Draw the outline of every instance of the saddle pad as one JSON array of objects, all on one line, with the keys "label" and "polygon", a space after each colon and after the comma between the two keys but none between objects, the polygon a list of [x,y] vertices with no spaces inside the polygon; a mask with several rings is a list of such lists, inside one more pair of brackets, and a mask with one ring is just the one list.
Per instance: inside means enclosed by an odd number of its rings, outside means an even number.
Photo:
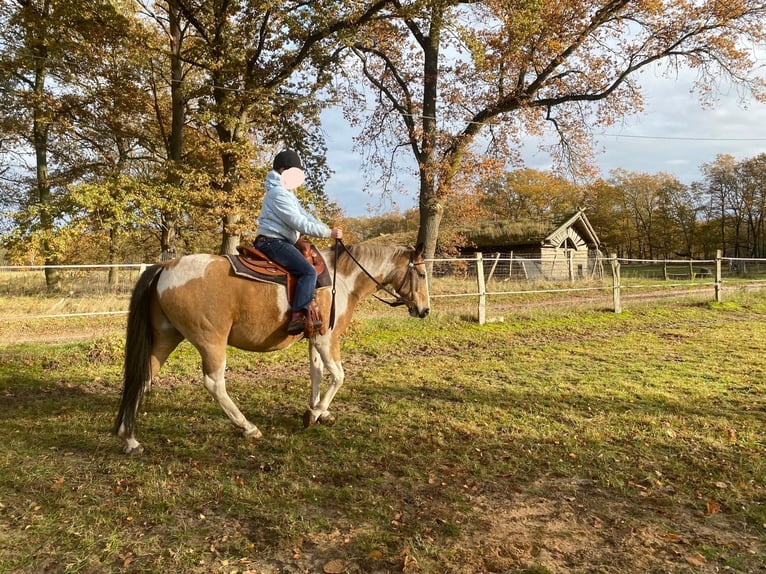
[{"label": "saddle pad", "polygon": [[260,273],[245,265],[239,255],[227,254],[223,256],[229,260],[233,273],[242,278],[287,286],[287,275],[280,273],[274,268],[275,273]]}]

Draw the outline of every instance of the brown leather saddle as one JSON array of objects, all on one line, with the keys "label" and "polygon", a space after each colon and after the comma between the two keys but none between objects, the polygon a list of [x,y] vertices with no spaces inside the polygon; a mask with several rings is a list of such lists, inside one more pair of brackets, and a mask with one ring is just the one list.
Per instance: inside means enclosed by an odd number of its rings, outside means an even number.
[{"label": "brown leather saddle", "polygon": [[[283,267],[270,259],[262,252],[250,244],[242,244],[237,247],[238,255],[229,254],[224,256],[229,260],[233,273],[240,277],[252,280],[283,285],[287,290],[288,301],[292,304],[295,288],[295,278]],[[331,286],[332,280],[323,257],[316,247],[305,239],[301,237],[295,245],[301,252],[309,263],[313,265],[317,273],[317,288]],[[321,321],[321,312],[315,300],[313,299],[307,319],[307,333],[309,337],[313,332],[313,322],[317,320]],[[323,335],[326,331],[324,324],[320,331]]]}]

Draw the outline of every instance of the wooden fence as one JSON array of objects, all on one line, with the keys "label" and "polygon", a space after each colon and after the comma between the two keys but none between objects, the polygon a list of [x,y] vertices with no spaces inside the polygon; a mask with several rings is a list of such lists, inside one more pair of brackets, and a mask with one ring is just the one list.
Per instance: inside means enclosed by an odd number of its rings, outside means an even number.
[{"label": "wooden fence", "polygon": [[[495,314],[510,305],[519,308],[534,295],[557,294],[571,294],[564,304],[579,304],[585,301],[608,304],[615,313],[622,313],[624,294],[629,291],[642,292],[641,299],[665,297],[672,290],[675,296],[706,296],[720,303],[723,299],[724,287],[734,289],[766,288],[766,259],[724,258],[719,250],[714,260],[644,260],[613,257],[600,258],[589,265],[590,272],[587,277],[577,276],[570,258],[569,271],[562,281],[560,273],[546,276],[543,260],[527,258],[520,261],[519,256],[496,254],[489,257],[480,253],[470,258],[428,260],[432,267],[431,280],[431,296],[435,301],[435,308],[439,308],[439,301],[460,299],[474,301],[473,314],[480,324],[502,319]],[[513,273],[515,265],[522,269],[535,269],[534,273],[525,273],[522,279]],[[495,316],[488,315],[494,309]]]},{"label": "wooden fence", "polygon": [[[434,310],[468,317],[483,324],[500,318],[503,312],[541,304],[546,300],[550,306],[596,304],[620,313],[626,300],[691,295],[722,301],[725,289],[758,288],[766,287],[766,259],[723,258],[719,252],[714,260],[643,260],[612,257],[593,259],[584,275],[570,260],[563,275],[560,260],[554,270],[549,261],[515,256],[511,254],[477,255],[467,258],[429,259],[432,306]],[[57,266],[62,286],[54,293],[47,292],[45,285],[45,266],[16,267],[0,266],[0,320],[20,320],[126,314],[131,289],[145,265],[85,265]]]}]

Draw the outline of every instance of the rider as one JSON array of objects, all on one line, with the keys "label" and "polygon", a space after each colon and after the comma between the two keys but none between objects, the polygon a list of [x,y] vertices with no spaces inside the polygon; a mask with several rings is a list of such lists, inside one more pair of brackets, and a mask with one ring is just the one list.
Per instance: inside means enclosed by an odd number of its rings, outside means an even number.
[{"label": "rider", "polygon": [[[309,306],[313,298],[316,285],[317,275],[314,268],[294,244],[302,234],[318,237],[329,237],[342,240],[342,228],[331,228],[306,211],[300,203],[293,190],[303,183],[305,178],[299,156],[294,150],[286,149],[277,154],[273,162],[273,170],[268,173],[265,182],[266,193],[264,197],[261,212],[257,220],[258,226],[257,235],[254,245],[268,257],[288,270],[296,279],[296,283],[291,318],[287,328],[288,334],[299,334],[304,331],[305,321]],[[319,328],[320,323],[313,326]]]}]

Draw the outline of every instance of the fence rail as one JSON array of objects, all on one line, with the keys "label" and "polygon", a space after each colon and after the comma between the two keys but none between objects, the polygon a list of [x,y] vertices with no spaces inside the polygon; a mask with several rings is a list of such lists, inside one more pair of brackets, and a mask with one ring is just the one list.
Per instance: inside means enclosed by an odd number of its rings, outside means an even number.
[{"label": "fence rail", "polygon": [[[600,304],[619,314],[624,303],[634,298],[705,297],[721,302],[727,289],[766,288],[766,259],[717,257],[709,260],[653,260],[610,257],[590,259],[584,272],[570,260],[554,262],[505,254],[484,255],[478,253],[471,257],[429,260],[431,296],[435,310],[470,316],[482,323],[498,319],[505,310],[537,304],[548,295],[559,295],[552,304]],[[116,265],[8,266],[0,266],[0,321],[17,321],[74,317],[125,315],[133,286],[146,265],[140,264]],[[46,273],[55,270],[58,277],[58,287],[54,292],[46,288]]]}]

